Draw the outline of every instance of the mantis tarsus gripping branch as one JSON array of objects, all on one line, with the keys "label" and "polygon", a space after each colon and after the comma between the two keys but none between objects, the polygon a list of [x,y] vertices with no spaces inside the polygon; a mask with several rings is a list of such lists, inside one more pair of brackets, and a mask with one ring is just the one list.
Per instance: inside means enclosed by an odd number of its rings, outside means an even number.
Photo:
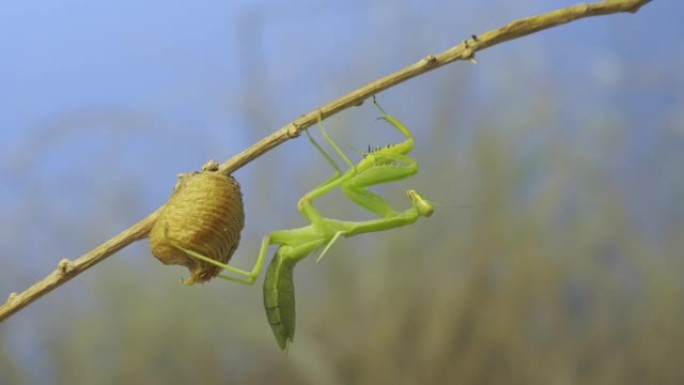
[{"label": "mantis tarsus gripping branch", "polygon": [[[189,250],[183,250],[190,255],[241,275],[245,278],[219,276],[229,280],[250,284],[255,281],[262,268],[264,260],[270,246],[276,244],[280,245],[266,272],[263,289],[264,293],[264,304],[268,320],[281,349],[285,349],[293,339],[295,330],[295,305],[293,271],[295,264],[324,246],[318,261],[340,236],[349,237],[360,234],[387,230],[411,224],[422,216],[430,216],[434,209],[433,204],[414,190],[408,190],[407,194],[413,206],[403,211],[395,211],[385,199],[370,191],[369,187],[410,177],[418,172],[418,163],[408,155],[413,148],[414,140],[412,134],[400,121],[386,113],[380,106],[376,104],[383,114],[382,118],[398,130],[406,139],[402,142],[376,149],[364,155],[358,164],[353,164],[328,135],[320,124],[322,136],[350,168],[343,173],[339,166],[311,135],[306,131],[310,141],[336,171],[330,179],[307,193],[298,201],[298,210],[311,224],[295,229],[274,231],[263,239],[259,255],[252,271],[248,272],[215,261]],[[363,221],[341,221],[322,216],[313,206],[312,201],[339,187],[348,198],[362,207],[380,216],[381,218]]]}]

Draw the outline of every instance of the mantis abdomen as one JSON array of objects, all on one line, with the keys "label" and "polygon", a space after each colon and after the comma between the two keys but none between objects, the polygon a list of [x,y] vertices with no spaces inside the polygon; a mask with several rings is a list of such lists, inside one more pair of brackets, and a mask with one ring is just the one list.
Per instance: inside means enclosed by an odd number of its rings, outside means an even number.
[{"label": "mantis abdomen", "polygon": [[296,318],[295,309],[295,299],[294,290],[293,271],[296,261],[282,256],[279,249],[269,265],[265,275],[263,291],[264,299],[264,305],[269,323],[277,340],[279,346],[282,350],[286,349],[289,342],[292,342],[294,335]]}]

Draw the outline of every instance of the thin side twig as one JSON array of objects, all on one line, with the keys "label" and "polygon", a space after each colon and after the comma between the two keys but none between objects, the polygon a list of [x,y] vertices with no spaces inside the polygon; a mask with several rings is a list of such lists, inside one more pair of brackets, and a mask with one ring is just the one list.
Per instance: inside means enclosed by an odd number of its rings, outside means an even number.
[{"label": "thin side twig", "polygon": [[[453,62],[461,60],[474,61],[475,53],[489,47],[543,30],[571,22],[582,18],[627,12],[633,13],[652,0],[608,0],[599,2],[577,5],[559,9],[551,12],[514,21],[502,27],[472,37],[436,55],[429,54],[416,63],[370,83],[319,108],[300,117],[220,165],[219,171],[228,175],[282,143],[298,136],[304,130],[317,123],[319,118],[324,119],[353,106],[360,105],[366,99],[384,90],[427,72]],[[57,269],[21,293],[12,293],[6,302],[0,308],[0,321],[4,320],[64,283],[113,254],[134,242],[146,238],[160,212],[160,208],[119,234],[73,261],[63,259],[58,265]]]}]

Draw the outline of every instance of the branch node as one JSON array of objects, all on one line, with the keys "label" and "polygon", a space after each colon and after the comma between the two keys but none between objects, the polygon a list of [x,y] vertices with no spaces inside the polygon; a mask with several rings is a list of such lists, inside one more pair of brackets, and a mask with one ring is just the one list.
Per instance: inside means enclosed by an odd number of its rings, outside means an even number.
[{"label": "branch node", "polygon": [[288,137],[290,139],[298,137],[300,135],[300,131],[298,126],[296,122],[293,121],[287,126],[286,133]]},{"label": "branch node", "polygon": [[466,42],[466,47],[463,52],[463,59],[464,59],[468,60],[474,64],[477,64],[477,62],[475,58],[475,52],[472,48],[468,47],[467,43]]},{"label": "branch node", "polygon": [[16,301],[17,300],[19,296],[17,292],[13,292],[9,294],[7,301],[8,303],[12,303]]},{"label": "branch node", "polygon": [[437,58],[436,56],[432,54],[428,54],[419,61],[419,63],[420,65],[429,66],[437,64]]},{"label": "branch node", "polygon": [[75,267],[72,261],[66,258],[61,260],[58,264],[58,270],[59,274],[63,275],[67,275],[75,269]]},{"label": "branch node", "polygon": [[214,172],[218,170],[219,170],[219,164],[217,161],[213,160],[210,160],[202,166],[202,172]]}]

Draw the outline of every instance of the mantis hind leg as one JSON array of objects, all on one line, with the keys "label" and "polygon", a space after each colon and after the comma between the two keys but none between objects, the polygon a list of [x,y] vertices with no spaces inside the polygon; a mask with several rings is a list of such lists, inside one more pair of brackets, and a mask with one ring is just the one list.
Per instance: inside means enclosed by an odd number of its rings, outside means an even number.
[{"label": "mantis hind leg", "polygon": [[248,285],[252,285],[256,280],[262,269],[266,253],[271,243],[270,240],[270,236],[266,236],[262,241],[261,249],[254,266],[250,272],[227,264],[222,263],[192,250],[183,247],[171,241],[170,244],[190,257],[209,263],[222,269],[233,273],[239,277],[235,277],[226,275],[219,275],[216,277],[234,282]]}]

